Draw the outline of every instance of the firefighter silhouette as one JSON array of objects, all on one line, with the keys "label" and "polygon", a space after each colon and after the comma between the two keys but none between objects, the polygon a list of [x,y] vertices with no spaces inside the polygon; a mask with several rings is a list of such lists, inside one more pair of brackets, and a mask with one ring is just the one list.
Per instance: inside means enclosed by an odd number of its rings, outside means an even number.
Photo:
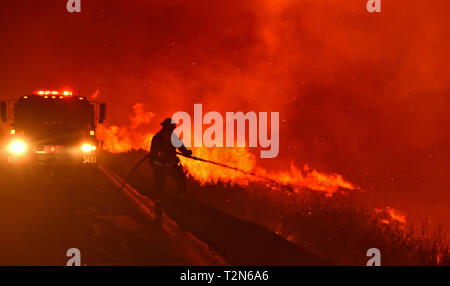
[{"label": "firefighter silhouette", "polygon": [[161,214],[162,200],[162,195],[166,177],[169,176],[174,180],[181,195],[186,195],[186,177],[179,159],[177,156],[177,149],[185,156],[192,156],[192,151],[187,149],[178,137],[174,137],[176,143],[177,141],[179,146],[180,147],[176,148],[172,142],[172,136],[176,136],[173,132],[176,127],[175,123],[171,118],[167,118],[161,123],[162,128],[153,138],[151,144],[149,159],[153,172],[155,188],[154,197],[155,195],[155,213],[158,218]]}]

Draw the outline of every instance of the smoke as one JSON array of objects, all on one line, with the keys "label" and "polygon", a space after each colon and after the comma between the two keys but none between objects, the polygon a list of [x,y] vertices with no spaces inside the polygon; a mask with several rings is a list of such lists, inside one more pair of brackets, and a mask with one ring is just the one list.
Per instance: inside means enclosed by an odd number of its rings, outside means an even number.
[{"label": "smoke", "polygon": [[136,103],[133,107],[134,115],[129,118],[132,123],[130,127],[132,129],[136,129],[140,126],[144,124],[149,124],[155,115],[151,112],[148,112],[144,111],[144,108],[142,103]]},{"label": "smoke", "polygon": [[[306,163],[319,170],[341,174],[352,183],[411,209],[429,205],[436,216],[448,219],[450,196],[443,191],[448,188],[450,141],[447,127],[450,122],[448,51],[450,47],[448,11],[450,7],[449,1],[383,1],[382,13],[369,14],[365,9],[366,1],[356,0],[302,0],[282,1],[270,0],[184,1],[140,0],[117,2],[100,0],[83,2],[83,12],[78,15],[67,14],[61,1],[48,1],[48,5],[37,5],[34,0],[4,2],[0,14],[0,34],[3,43],[0,49],[0,88],[2,97],[13,97],[38,88],[56,89],[69,86],[92,95],[98,89],[102,91],[97,97],[109,103],[109,124],[115,139],[156,132],[161,120],[177,111],[193,112],[193,103],[202,103],[205,111],[280,111],[280,154],[277,160],[257,162],[265,167],[285,169],[293,159],[300,166]],[[129,119],[136,102],[142,103],[141,109],[152,113],[153,120]]]}]

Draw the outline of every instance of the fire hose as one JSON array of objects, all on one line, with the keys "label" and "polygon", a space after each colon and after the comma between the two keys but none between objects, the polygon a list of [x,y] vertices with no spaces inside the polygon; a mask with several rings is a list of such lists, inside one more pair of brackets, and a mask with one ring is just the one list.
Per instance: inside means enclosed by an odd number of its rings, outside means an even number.
[{"label": "fire hose", "polygon": [[[207,163],[219,166],[225,168],[233,170],[250,176],[257,177],[279,187],[290,187],[288,186],[270,178],[265,177],[254,173],[243,170],[239,168],[220,163],[193,156],[188,156],[183,154],[177,151],[177,155],[180,155],[186,158],[201,162]],[[149,154],[145,156],[137,163],[135,165],[128,174],[125,178],[120,188],[120,190],[122,190],[131,177],[132,175],[138,168],[146,160],[150,157],[150,154]]]}]

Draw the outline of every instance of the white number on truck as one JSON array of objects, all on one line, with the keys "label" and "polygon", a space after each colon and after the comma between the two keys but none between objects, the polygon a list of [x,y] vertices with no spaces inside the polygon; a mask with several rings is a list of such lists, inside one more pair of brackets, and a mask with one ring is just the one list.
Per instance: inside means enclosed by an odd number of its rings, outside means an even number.
[{"label": "white number on truck", "polygon": [[96,162],[96,156],[84,156],[83,160],[83,164],[95,164]]}]

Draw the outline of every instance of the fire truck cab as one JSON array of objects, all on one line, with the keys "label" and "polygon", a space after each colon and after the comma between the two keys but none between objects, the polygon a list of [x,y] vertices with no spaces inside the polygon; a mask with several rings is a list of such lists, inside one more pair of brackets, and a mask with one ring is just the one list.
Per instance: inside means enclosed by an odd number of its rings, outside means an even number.
[{"label": "fire truck cab", "polygon": [[0,103],[0,119],[10,127],[6,140],[3,144],[2,157],[10,163],[21,163],[93,166],[97,161],[97,152],[100,147],[96,134],[97,124],[103,123],[106,117],[106,103],[90,101],[84,97],[74,95],[71,91],[51,91],[41,90],[29,95],[25,95],[16,100],[8,100]]}]

